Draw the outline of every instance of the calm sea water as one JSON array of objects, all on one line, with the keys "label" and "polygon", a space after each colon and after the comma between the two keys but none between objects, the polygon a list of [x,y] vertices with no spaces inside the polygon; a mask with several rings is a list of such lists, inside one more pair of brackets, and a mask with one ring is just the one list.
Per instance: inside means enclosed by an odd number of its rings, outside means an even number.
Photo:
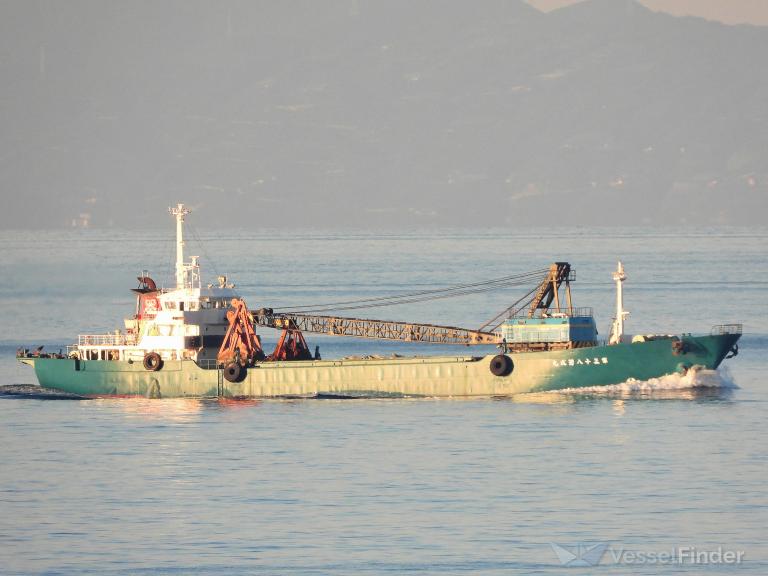
[{"label": "calm sea water", "polygon": [[[593,574],[598,568],[563,567],[551,545],[608,544],[599,572],[625,574],[768,572],[768,519],[766,425],[768,418],[768,229],[443,231],[417,233],[218,231],[192,229],[188,253],[199,254],[208,279],[226,272],[252,307],[296,305],[382,295],[493,278],[541,268],[556,260],[569,260],[576,270],[575,305],[594,307],[602,335],[608,332],[614,295],[611,273],[620,257],[627,268],[626,299],[629,332],[708,332],[713,323],[744,322],[741,353],[699,390],[676,378],[605,390],[583,395],[543,394],[503,400],[440,400],[270,401],[234,404],[186,400],[114,400],[58,401],[0,398],[0,574],[235,574],[268,573],[315,574]],[[34,383],[33,373],[13,360],[16,346],[43,344],[50,350],[71,343],[77,334],[112,330],[133,307],[130,290],[142,268],[167,285],[174,246],[170,231],[112,231],[0,232],[0,384]],[[526,291],[515,287],[503,292],[360,312],[365,316],[477,327]],[[325,356],[423,351],[410,345],[309,337]],[[741,565],[673,563],[665,555],[680,547],[700,552],[743,552]]]}]

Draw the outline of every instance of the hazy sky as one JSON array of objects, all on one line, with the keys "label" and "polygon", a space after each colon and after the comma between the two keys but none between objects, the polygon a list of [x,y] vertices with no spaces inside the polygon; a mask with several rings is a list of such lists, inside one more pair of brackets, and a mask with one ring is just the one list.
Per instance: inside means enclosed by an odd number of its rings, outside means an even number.
[{"label": "hazy sky", "polygon": [[[0,228],[167,226],[166,206],[181,201],[206,210],[207,226],[398,227],[602,224],[606,222],[664,226],[685,223],[762,225],[768,199],[768,77],[762,72],[768,48],[768,26],[729,26],[699,18],[679,18],[641,6],[634,0],[595,0],[544,13],[537,9],[575,0],[418,0],[260,0],[175,0],[129,2],[93,0],[0,0]],[[642,0],[649,8],[694,6],[702,16],[750,19],[768,18],[768,1]]]},{"label": "hazy sky", "polygon": [[[638,0],[653,10],[668,12],[675,15],[691,15],[732,24],[743,23],[749,23],[759,25],[768,25],[768,0]],[[582,0],[527,0],[531,4],[542,10],[550,10],[577,2]]]}]

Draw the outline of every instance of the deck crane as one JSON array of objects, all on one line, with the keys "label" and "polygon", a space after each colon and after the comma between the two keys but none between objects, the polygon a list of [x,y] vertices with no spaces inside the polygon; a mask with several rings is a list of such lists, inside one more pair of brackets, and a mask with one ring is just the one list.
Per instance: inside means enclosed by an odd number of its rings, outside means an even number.
[{"label": "deck crane", "polygon": [[[575,279],[569,263],[556,261],[548,270],[507,278],[531,278],[538,274],[539,283],[511,306],[479,328],[474,329],[419,323],[358,318],[295,312],[281,312],[266,307],[249,313],[242,300],[233,300],[233,310],[228,315],[230,326],[218,357],[220,362],[232,361],[237,350],[241,365],[257,361],[313,359],[302,333],[306,332],[330,335],[412,342],[471,345],[497,345],[503,343],[499,327],[506,319],[526,310],[529,318],[554,310],[560,313],[572,313],[570,282]],[[486,291],[485,285],[502,286],[497,280],[463,285],[458,287],[414,293],[425,298],[437,292],[437,298],[482,291]],[[254,325],[283,330],[274,352],[265,356],[255,335]],[[565,308],[561,308],[560,291],[564,287]],[[384,297],[392,303],[394,298]],[[385,302],[374,305],[389,305]]]},{"label": "deck crane", "polygon": [[254,323],[260,326],[284,330],[288,327],[302,331],[337,336],[349,336],[373,339],[382,339],[412,342],[473,345],[495,344],[501,341],[496,333],[461,328],[428,324],[318,315],[291,313],[279,313],[267,308],[258,310],[254,316]]},{"label": "deck crane", "polygon": [[[550,267],[546,277],[541,283],[509,307],[481,326],[480,330],[496,331],[502,322],[507,318],[515,316],[527,308],[527,318],[534,318],[536,313],[545,314],[550,310],[554,301],[554,309],[558,312],[563,312],[571,315],[573,311],[570,283],[575,280],[575,276],[568,262],[555,262]],[[563,285],[566,302],[566,307],[561,310],[560,291]]]}]

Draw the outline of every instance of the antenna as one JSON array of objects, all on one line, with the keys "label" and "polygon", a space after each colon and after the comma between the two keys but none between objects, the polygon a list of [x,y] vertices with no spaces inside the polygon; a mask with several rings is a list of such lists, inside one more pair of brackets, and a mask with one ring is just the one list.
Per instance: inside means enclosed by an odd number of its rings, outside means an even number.
[{"label": "antenna", "polygon": [[630,313],[623,308],[623,283],[626,279],[626,275],[621,261],[618,260],[617,269],[613,274],[613,279],[616,283],[616,314],[612,324],[608,343],[611,345],[620,343],[624,332],[624,320]]},{"label": "antenna", "polygon": [[178,203],[176,207],[169,207],[169,213],[176,218],[177,228],[176,251],[176,264],[175,268],[176,276],[177,289],[181,289],[185,287],[185,272],[183,250],[184,245],[183,236],[183,230],[184,216],[191,212],[182,203]]}]

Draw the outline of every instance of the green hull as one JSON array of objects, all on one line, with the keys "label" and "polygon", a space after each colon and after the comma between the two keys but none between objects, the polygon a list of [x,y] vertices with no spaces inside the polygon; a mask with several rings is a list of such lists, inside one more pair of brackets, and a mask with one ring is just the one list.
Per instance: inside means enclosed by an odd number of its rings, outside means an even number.
[{"label": "green hull", "polygon": [[140,363],[43,358],[22,358],[22,362],[33,365],[40,385],[86,396],[199,397],[293,397],[338,396],[347,397],[418,396],[445,397],[510,395],[549,390],[618,384],[631,378],[645,380],[697,366],[716,369],[739,339],[740,334],[722,334],[709,336],[683,336],[684,351],[676,354],[670,339],[558,351],[508,354],[514,366],[507,376],[496,376],[489,370],[493,356],[478,357],[464,356],[358,360],[267,362],[248,369],[241,382],[231,383],[224,379],[222,369],[202,369],[194,361],[166,361],[159,371],[146,371]]}]

